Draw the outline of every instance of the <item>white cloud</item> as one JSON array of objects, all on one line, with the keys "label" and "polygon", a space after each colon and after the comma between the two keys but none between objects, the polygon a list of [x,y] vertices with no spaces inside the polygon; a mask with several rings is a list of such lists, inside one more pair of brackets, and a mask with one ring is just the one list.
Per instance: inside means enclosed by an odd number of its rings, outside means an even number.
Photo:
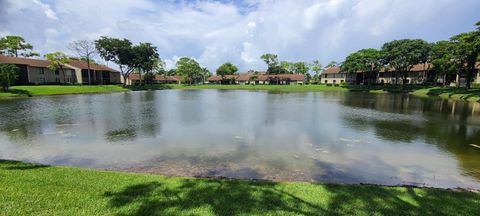
[{"label": "white cloud", "polygon": [[262,53],[269,52],[277,53],[282,59],[295,61],[300,60],[310,61],[319,58],[324,64],[331,60],[341,61],[349,52],[368,47],[379,47],[388,40],[408,37],[426,39],[430,41],[447,38],[456,33],[473,29],[473,25],[478,19],[476,8],[480,8],[480,2],[475,0],[464,0],[461,4],[454,0],[284,0],[249,0],[238,3],[225,3],[208,0],[191,1],[115,0],[92,1],[88,0],[2,0],[0,4],[0,34],[16,34],[24,36],[41,53],[56,51],[68,51],[66,47],[72,41],[80,39],[95,39],[103,35],[128,38],[134,42],[150,42],[157,46],[161,57],[165,59],[169,68],[173,67],[178,56],[190,56],[196,58],[203,65],[214,71],[218,65],[226,61],[234,62],[244,71],[251,69],[265,69],[265,64],[258,58]]},{"label": "white cloud", "polygon": [[38,0],[33,0],[33,4],[34,3],[42,8],[45,15],[49,18],[53,20],[58,20],[58,18],[55,12],[51,9],[49,5],[43,3]]}]

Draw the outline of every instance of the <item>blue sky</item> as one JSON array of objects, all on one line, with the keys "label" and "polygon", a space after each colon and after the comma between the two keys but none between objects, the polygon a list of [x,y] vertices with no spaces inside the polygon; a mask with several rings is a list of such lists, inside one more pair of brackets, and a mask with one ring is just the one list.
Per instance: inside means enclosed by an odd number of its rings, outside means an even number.
[{"label": "blue sky", "polygon": [[135,42],[150,42],[157,46],[160,55],[171,68],[180,56],[191,56],[213,71],[223,62],[229,61],[239,66],[242,71],[252,69],[261,70],[267,68],[258,56],[266,52],[277,53],[281,60],[298,61],[310,61],[318,59],[325,65],[331,60],[342,61],[350,52],[364,48],[380,48],[384,42],[395,39],[408,38],[421,38],[431,42],[436,40],[447,39],[454,34],[475,29],[473,24],[480,20],[479,12],[480,1],[476,0],[285,0],[225,0],[221,1],[171,0],[166,1],[138,0],[134,1],[124,0],[0,0],[0,35],[14,34],[24,36],[42,54],[55,51],[63,51],[69,53],[67,46],[71,41],[83,39],[93,40],[102,35],[127,38]]}]

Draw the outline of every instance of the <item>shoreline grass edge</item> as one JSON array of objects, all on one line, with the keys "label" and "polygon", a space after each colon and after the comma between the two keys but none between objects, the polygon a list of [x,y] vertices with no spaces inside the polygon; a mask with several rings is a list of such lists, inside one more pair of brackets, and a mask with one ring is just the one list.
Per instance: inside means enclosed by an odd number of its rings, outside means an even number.
[{"label": "shoreline grass edge", "polygon": [[97,170],[73,167],[51,166],[6,160],[0,160],[0,215],[41,215],[45,214],[68,215],[219,215],[279,215],[370,215],[374,213],[384,215],[475,215],[480,205],[480,193],[463,190],[455,190],[401,186],[351,185],[324,184],[300,182],[273,182],[221,179],[208,179],[188,177],[176,177]]}]

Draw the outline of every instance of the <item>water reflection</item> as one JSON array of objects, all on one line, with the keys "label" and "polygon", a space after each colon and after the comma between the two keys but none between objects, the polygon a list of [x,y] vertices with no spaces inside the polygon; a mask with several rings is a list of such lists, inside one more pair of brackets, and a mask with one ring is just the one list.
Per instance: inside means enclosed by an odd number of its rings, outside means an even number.
[{"label": "water reflection", "polygon": [[325,92],[321,93],[273,93],[257,91],[199,90],[167,90],[98,95],[79,95],[0,101],[0,158],[24,160],[56,165],[69,165],[177,175],[204,176],[219,176],[244,178],[354,183],[397,184],[410,184],[443,187],[459,187],[480,188],[480,150],[469,145],[480,142],[480,108],[478,104],[419,98],[406,95]]}]

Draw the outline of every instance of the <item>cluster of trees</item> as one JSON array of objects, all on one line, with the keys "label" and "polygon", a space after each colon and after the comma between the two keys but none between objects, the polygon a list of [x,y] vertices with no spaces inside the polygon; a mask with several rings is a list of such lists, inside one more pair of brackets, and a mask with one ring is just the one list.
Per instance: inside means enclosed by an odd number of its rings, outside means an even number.
[{"label": "cluster of trees", "polygon": [[[338,62],[332,61],[324,68],[319,60],[315,60],[310,63],[301,61],[297,62],[281,61],[278,60],[278,55],[270,53],[266,53],[261,56],[261,59],[266,63],[268,67],[267,72],[269,74],[301,74],[305,75],[307,82],[319,83],[321,74],[325,68],[337,66]],[[313,78],[311,74],[311,73],[313,73]]]},{"label": "cluster of trees", "polygon": [[35,56],[39,56],[39,53],[33,52],[33,46],[25,41],[23,37],[18,36],[10,35],[0,38],[0,54],[17,57],[19,56],[28,57]]},{"label": "cluster of trees", "polygon": [[[213,74],[201,65],[192,58],[184,57],[180,58],[176,64],[176,69],[166,70],[165,63],[159,56],[157,52],[157,48],[150,43],[144,43],[134,44],[127,39],[121,39],[103,36],[94,41],[81,40],[70,43],[67,47],[77,56],[71,57],[62,52],[54,52],[45,54],[44,57],[52,63],[47,67],[51,70],[62,72],[65,80],[65,65],[74,60],[82,60],[87,62],[88,72],[88,83],[92,85],[91,70],[91,64],[95,63],[94,59],[98,56],[105,60],[117,64],[125,81],[132,73],[137,73],[141,76],[144,75],[143,79],[147,83],[151,83],[156,74],[167,75],[179,75],[184,77],[188,83],[196,83],[204,80]],[[0,39],[0,54],[17,57],[21,56],[25,57],[40,56],[38,53],[32,51],[34,47],[25,41],[21,36],[7,36]],[[4,90],[8,90],[8,88],[16,78],[19,70],[15,65],[2,64],[0,72],[0,82]]]},{"label": "cluster of trees", "polygon": [[[347,56],[343,63],[331,62],[325,67],[340,66],[342,71],[352,73],[362,71],[364,75],[375,75],[383,69],[390,70],[397,75],[401,76],[405,85],[408,74],[415,64],[433,65],[436,77],[442,77],[445,83],[447,75],[462,75],[466,80],[466,87],[470,88],[476,70],[475,65],[479,58],[480,52],[480,23],[478,21],[476,30],[456,35],[447,40],[429,43],[421,39],[409,39],[395,40],[384,44],[380,50],[371,48],[367,49],[362,49]],[[44,57],[51,61],[50,69],[62,71],[65,78],[64,65],[74,59],[79,59],[86,61],[88,66],[88,83],[92,85],[90,64],[94,63],[93,59],[98,55],[103,59],[117,64],[125,81],[133,73],[143,74],[146,83],[151,82],[157,74],[169,76],[174,75],[182,75],[189,84],[201,82],[213,74],[202,66],[194,58],[182,57],[176,63],[176,69],[165,70],[165,62],[160,58],[156,47],[149,43],[134,44],[129,40],[103,36],[94,41],[81,40],[73,42],[67,47],[77,55],[75,58],[69,56],[61,52],[46,53]],[[260,57],[268,65],[267,74],[304,74],[308,82],[319,82],[321,73],[324,69],[318,60],[309,63],[301,61],[297,62],[279,61],[277,54],[267,53]],[[22,37],[10,35],[0,38],[0,54],[18,57],[22,56],[27,57],[40,55],[33,51],[33,46],[25,41]],[[17,75],[18,68],[13,65],[0,65],[0,82],[5,91]],[[228,75],[232,75],[238,72],[238,67],[228,62],[219,66],[215,73],[223,78]],[[309,73],[313,71],[313,77]],[[433,68],[424,68],[428,70]]]},{"label": "cluster of trees", "polygon": [[[425,66],[424,71],[434,69],[436,80],[441,77],[446,85],[447,76],[452,75],[460,75],[466,79],[466,87],[469,88],[476,72],[475,65],[479,59],[480,53],[480,23],[478,21],[476,30],[453,36],[448,40],[444,40],[433,43],[429,43],[421,39],[409,39],[395,40],[385,43],[380,50],[371,48],[367,49],[362,49],[347,56],[345,60],[341,65],[341,70],[350,73],[355,73],[362,70],[364,75],[373,74],[374,76],[382,69],[393,71],[395,77],[401,76],[404,86],[407,82],[407,77],[414,65],[423,63]],[[434,68],[427,68],[431,64]]]}]

